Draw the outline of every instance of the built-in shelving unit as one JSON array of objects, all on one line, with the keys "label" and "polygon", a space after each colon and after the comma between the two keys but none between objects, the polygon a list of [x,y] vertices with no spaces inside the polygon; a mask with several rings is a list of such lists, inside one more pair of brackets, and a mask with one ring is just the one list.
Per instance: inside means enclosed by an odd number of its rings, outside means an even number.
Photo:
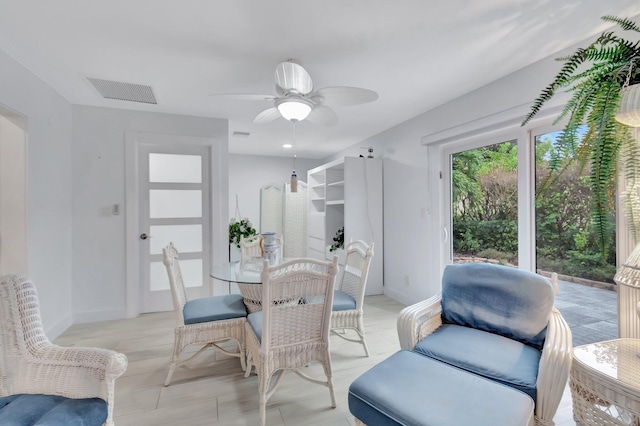
[{"label": "built-in shelving unit", "polygon": [[309,257],[325,260],[330,259],[335,252],[329,252],[328,248],[332,243],[337,231],[341,228],[345,227],[345,243],[351,238],[369,243],[374,242],[374,256],[370,268],[366,294],[379,294],[383,293],[382,282],[382,265],[383,243],[382,220],[382,161],[378,159],[346,157],[308,171],[308,249],[307,253]]}]

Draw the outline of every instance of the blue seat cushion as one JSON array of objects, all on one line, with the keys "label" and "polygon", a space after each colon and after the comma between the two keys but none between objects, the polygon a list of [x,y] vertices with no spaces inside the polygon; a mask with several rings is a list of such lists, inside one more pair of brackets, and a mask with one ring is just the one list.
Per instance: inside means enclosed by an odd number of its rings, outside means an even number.
[{"label": "blue seat cushion", "polygon": [[356,309],[356,301],[348,294],[340,290],[334,290],[334,297],[333,301],[332,310],[335,311],[351,310]]},{"label": "blue seat cushion", "polygon": [[367,425],[386,426],[408,425],[417,426],[468,426],[527,425],[532,415],[534,404],[529,396],[512,388],[456,368],[410,351],[402,350],[376,365],[356,379],[349,387],[348,398],[349,409],[352,414]]},{"label": "blue seat cushion", "polygon": [[541,349],[546,335],[546,329],[554,302],[554,291],[548,279],[531,272],[509,267],[484,263],[466,263],[447,266],[443,274],[442,287],[442,317],[444,322],[467,326],[502,335]]},{"label": "blue seat cushion", "polygon": [[246,306],[244,304],[242,296],[238,294],[231,294],[229,295],[217,296],[206,298],[195,299],[187,302],[183,308],[183,315],[185,324],[192,324],[238,318],[247,316]]},{"label": "blue seat cushion", "polygon": [[247,316],[247,322],[251,327],[259,342],[261,343],[263,324],[263,315],[262,311],[258,311],[252,313]]},{"label": "blue seat cushion", "polygon": [[495,334],[463,326],[448,324],[444,324],[435,331],[419,342],[413,350],[417,353],[479,375],[515,388],[526,393],[535,400],[536,396],[538,369],[542,351],[517,341]]},{"label": "blue seat cushion", "polygon": [[108,414],[108,407],[106,402],[100,398],[73,399],[60,396],[35,394],[20,394],[0,398],[0,425],[7,426],[100,426],[106,421]]}]

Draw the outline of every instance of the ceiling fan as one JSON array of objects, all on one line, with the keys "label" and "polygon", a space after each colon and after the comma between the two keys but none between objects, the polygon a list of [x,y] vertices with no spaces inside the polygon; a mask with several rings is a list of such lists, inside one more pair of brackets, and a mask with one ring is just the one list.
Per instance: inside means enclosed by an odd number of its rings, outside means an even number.
[{"label": "ceiling fan", "polygon": [[354,105],[375,101],[379,96],[375,91],[354,87],[336,86],[322,88],[314,91],[311,76],[300,64],[292,60],[288,60],[279,64],[275,70],[276,95],[246,94],[216,94],[210,95],[218,99],[259,101],[266,100],[273,101],[273,106],[263,111],[255,117],[254,124],[265,124],[282,117],[293,122],[305,120],[316,124],[327,125],[334,125],[338,123],[338,117],[329,106]]}]

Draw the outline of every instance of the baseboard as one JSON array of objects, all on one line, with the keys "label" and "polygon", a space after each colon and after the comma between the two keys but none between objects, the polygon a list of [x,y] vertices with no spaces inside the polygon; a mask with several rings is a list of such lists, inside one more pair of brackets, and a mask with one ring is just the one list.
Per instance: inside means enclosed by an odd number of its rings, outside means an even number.
[{"label": "baseboard", "polygon": [[72,320],[71,316],[67,315],[57,322],[51,326],[45,328],[45,333],[49,340],[53,341],[55,339],[59,336],[65,331],[72,325]]},{"label": "baseboard", "polygon": [[387,287],[385,287],[384,291],[384,295],[390,298],[407,306],[416,303],[421,300],[415,300],[409,295],[404,292],[396,291]]}]

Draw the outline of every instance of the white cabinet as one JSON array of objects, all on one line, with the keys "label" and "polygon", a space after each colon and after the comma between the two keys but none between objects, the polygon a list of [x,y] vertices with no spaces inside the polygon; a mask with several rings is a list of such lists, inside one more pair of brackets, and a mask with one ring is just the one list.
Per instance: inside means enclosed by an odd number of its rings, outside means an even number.
[{"label": "white cabinet", "polygon": [[344,227],[345,243],[351,239],[374,243],[374,256],[370,266],[366,294],[383,294],[383,224],[382,161],[378,159],[372,159],[360,157],[346,157],[308,171],[308,243],[307,256],[319,259],[329,259],[335,254],[328,251],[327,246],[333,245],[333,239],[339,229]]}]

